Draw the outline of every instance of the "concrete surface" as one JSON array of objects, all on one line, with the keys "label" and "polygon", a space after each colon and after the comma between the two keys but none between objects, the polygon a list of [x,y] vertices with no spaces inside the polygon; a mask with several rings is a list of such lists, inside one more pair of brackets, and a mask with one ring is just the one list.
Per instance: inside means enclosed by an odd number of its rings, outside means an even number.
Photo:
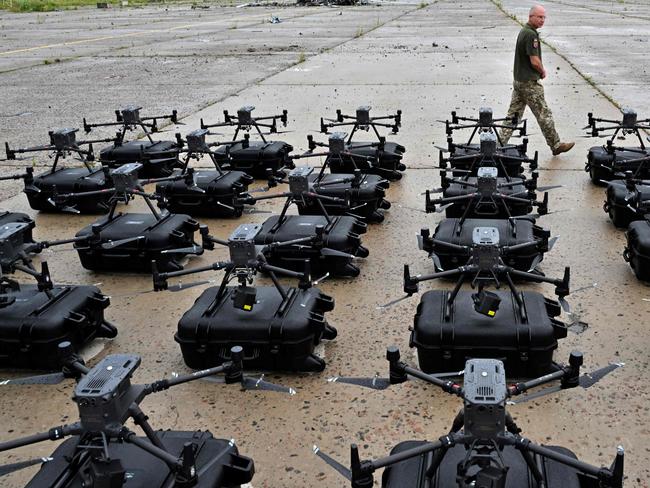
[{"label": "concrete surface", "polygon": [[[372,226],[362,241],[372,251],[356,280],[326,280],[320,287],[337,300],[328,320],[340,330],[337,339],[324,347],[327,370],[319,375],[272,374],[270,379],[298,389],[294,398],[268,393],[253,393],[202,382],[184,385],[142,403],[154,426],[162,428],[209,428],[217,437],[235,437],[242,453],[254,457],[257,472],[252,485],[258,487],[345,486],[345,481],[310,453],[312,443],[347,463],[350,441],[359,443],[363,457],[382,456],[399,440],[434,438],[446,432],[460,402],[415,381],[380,393],[326,383],[327,376],[385,374],[385,346],[396,343],[411,363],[418,364],[407,343],[417,296],[384,311],[376,306],[401,296],[401,267],[406,262],[419,272],[432,271],[432,265],[417,248],[414,235],[422,227],[434,227],[440,216],[424,215],[422,190],[438,185],[436,144],[445,143],[442,120],[453,110],[472,115],[479,106],[492,106],[497,114],[504,112],[510,99],[512,49],[519,26],[487,0],[469,0],[461,2],[439,1],[420,9],[418,3],[344,8],[224,8],[195,11],[186,8],[59,12],[50,14],[0,14],[2,45],[0,64],[4,102],[0,119],[0,133],[15,146],[41,142],[49,127],[79,125],[83,116],[102,121],[121,105],[136,101],[152,113],[178,108],[187,125],[177,128],[184,133],[198,126],[199,119],[220,120],[222,111],[253,103],[260,115],[288,108],[291,132],[281,135],[299,151],[306,150],[306,133],[318,129],[318,118],[369,103],[376,114],[403,109],[403,128],[395,139],[406,146],[407,175],[388,190],[393,206],[383,224]],[[542,184],[564,184],[550,196],[553,213],[541,222],[562,238],[541,265],[546,274],[558,276],[565,265],[572,265],[572,288],[599,284],[569,297],[575,311],[590,328],[562,341],[556,358],[563,361],[573,348],[584,350],[588,370],[616,360],[627,365],[591,389],[568,392],[510,409],[530,439],[567,446],[591,464],[609,464],[619,443],[626,447],[627,486],[648,487],[648,345],[650,290],[638,282],[622,258],[625,236],[611,225],[602,210],[603,190],[592,186],[583,170],[586,152],[595,141],[579,138],[588,111],[614,117],[618,110],[561,57],[546,48],[543,55],[550,74],[545,90],[562,138],[576,140],[576,149],[561,157],[552,157],[531,117],[530,148],[539,150]],[[650,9],[646,2],[547,2],[548,19],[542,36],[609,96],[647,116],[650,110],[645,96],[649,81],[634,51],[610,49],[611,37],[645,38]],[[100,353],[135,352],[144,356],[136,381],[147,381],[187,369],[172,338],[178,319],[203,290],[197,287],[182,293],[138,294],[151,288],[150,277],[91,273],[82,269],[73,250],[45,251],[55,281],[98,284],[113,299],[106,315],[120,327],[119,335]],[[0,399],[0,437],[5,440],[75,419],[71,381],[53,387],[7,387]],[[95,219],[87,216],[43,215],[29,210],[19,186],[3,185],[4,208],[27,211],[37,218],[37,238],[63,238]],[[204,220],[214,234],[224,237],[241,222],[262,222],[268,215],[255,212],[235,221]],[[43,444],[2,456],[2,463],[49,454],[54,446]],[[20,487],[34,473],[33,468],[4,479],[5,487]],[[190,266],[209,263],[226,257],[223,248],[191,261]],[[527,7],[514,0],[502,2],[507,12],[522,16]],[[277,211],[283,202],[271,201],[255,207]],[[271,15],[280,15],[282,24],[266,24]],[[422,290],[448,285],[434,282],[422,286]],[[530,286],[552,294],[552,287]],[[307,61],[295,64],[303,51]],[[61,63],[42,64],[57,57]]]}]

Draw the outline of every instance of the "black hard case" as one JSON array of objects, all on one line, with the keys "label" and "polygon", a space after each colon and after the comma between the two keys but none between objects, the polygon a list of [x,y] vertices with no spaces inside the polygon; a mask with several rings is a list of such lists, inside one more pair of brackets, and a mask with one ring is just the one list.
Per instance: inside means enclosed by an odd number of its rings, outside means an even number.
[{"label": "black hard case", "polygon": [[194,369],[202,369],[216,366],[230,359],[230,348],[238,345],[244,348],[244,368],[267,371],[273,370],[292,371],[323,371],[326,362],[314,354],[314,348],[323,339],[334,339],[337,331],[327,323],[324,314],[334,309],[334,300],[315,288],[304,290],[288,288],[288,299],[284,302],[276,287],[257,287],[256,302],[250,312],[233,307],[233,287],[228,287],[223,299],[216,300],[219,287],[211,287],[204,291],[194,304],[183,316],[179,322],[175,339],[180,345],[186,365]]},{"label": "black hard case", "polygon": [[[401,161],[406,148],[399,144],[392,142],[386,142],[384,146],[383,151],[371,146],[372,142],[354,142],[350,143],[346,143],[346,149],[355,155],[341,158],[328,158],[332,173],[352,173],[356,167],[364,173],[369,174],[374,174],[393,181],[399,180],[402,176],[402,172],[406,170],[406,166]],[[374,158],[372,162],[367,161],[369,157]]]},{"label": "black hard case", "polygon": [[644,182],[648,184],[635,184],[633,189],[627,187],[625,180],[612,180],[607,184],[606,201],[603,209],[609,214],[610,218],[616,227],[623,228],[627,228],[630,223],[634,221],[643,219],[642,214],[634,211],[630,208],[646,207],[650,206],[650,181]]},{"label": "black hard case", "polygon": [[[193,488],[236,488],[252,480],[254,472],[254,464],[252,459],[240,455],[235,445],[229,449],[229,441],[224,439],[215,439],[210,432],[157,431],[157,435],[167,450],[180,458],[185,443],[195,443],[198,448],[196,455],[196,467],[198,472],[220,453],[224,453],[199,479]],[[45,463],[25,488],[50,488],[56,485],[62,488],[104,488],[88,479],[90,464],[87,460],[78,469],[70,470],[70,461],[82,448],[77,449],[81,438],[75,436],[61,443],[52,455],[52,461]],[[168,486],[171,478],[169,468],[164,462],[132,444],[119,442],[108,442],[108,456],[112,459],[119,459],[129,478],[124,486],[128,488],[163,488]],[[62,484],[56,484],[58,480],[64,480],[66,476],[70,478]]]},{"label": "black hard case", "polygon": [[[119,213],[110,221],[105,217],[77,232],[76,237],[91,236],[89,241],[82,241],[74,244],[83,267],[90,270],[140,272],[151,273],[151,261],[156,259],[159,271],[174,271],[182,269],[181,262],[183,254],[162,254],[162,251],[190,247],[194,244],[193,235],[199,228],[199,223],[187,215],[167,213],[158,221],[152,214],[134,213]],[[142,239],[110,249],[102,249],[101,244],[144,235]],[[99,233],[93,236],[93,228],[99,229]]]},{"label": "black hard case", "polygon": [[644,163],[638,162],[627,162],[627,160],[638,160],[645,157],[650,158],[650,151],[648,150],[641,152],[638,149],[634,151],[626,150],[614,150],[613,153],[608,152],[606,146],[594,146],[589,149],[585,169],[590,175],[592,182],[600,186],[604,184],[603,181],[608,181],[620,177],[615,174],[630,171],[636,173],[640,166],[643,165],[643,167],[636,176],[639,178],[650,178],[650,159]]},{"label": "black hard case", "polygon": [[[344,199],[349,195],[351,211],[346,205],[325,200],[321,202],[330,215],[343,215],[350,213],[363,218],[364,221],[371,223],[381,223],[384,219],[384,215],[378,210],[390,208],[390,203],[384,199],[389,182],[376,175],[362,175],[359,186],[354,186],[350,183],[343,183],[321,186],[316,189],[317,194]],[[298,211],[302,215],[322,215],[322,211],[315,199],[297,200]],[[320,178],[316,175],[309,175],[310,182],[325,183],[346,177],[350,177],[354,175],[340,174],[325,174]]]},{"label": "black hard case", "polygon": [[240,142],[229,147],[228,152],[231,157],[227,157],[226,146],[219,146],[213,153],[221,166],[230,169],[244,172],[258,179],[267,179],[266,169],[269,168],[275,173],[282,168],[294,169],[295,165],[288,157],[293,150],[292,146],[282,141],[250,141],[248,147],[244,148]]},{"label": "black hard case", "polygon": [[57,345],[64,341],[70,341],[77,350],[96,337],[115,337],[117,330],[104,319],[104,310],[109,306],[110,300],[95,286],[54,286],[51,299],[35,285],[21,285],[19,290],[8,292],[7,297],[11,303],[0,307],[0,367],[17,367],[33,369],[60,369]]},{"label": "black hard case", "polygon": [[[399,463],[385,469],[382,476],[382,488],[453,488],[457,487],[456,474],[456,467],[464,458],[467,453],[464,445],[458,445],[449,449],[446,453],[441,466],[431,485],[426,482],[426,472],[432,460],[432,454],[428,453]],[[538,484],[530,472],[523,457],[517,449],[511,446],[507,446],[499,453],[508,469],[505,488],[537,488]],[[582,486],[575,470],[554,461],[543,459],[543,474],[548,488],[581,488]],[[427,441],[406,441],[398,444],[392,449],[391,454],[395,454],[424,445]],[[575,454],[566,448],[555,446],[544,446],[561,454],[570,456],[575,459]]]},{"label": "black hard case", "polygon": [[[528,271],[537,255],[548,250],[548,240],[550,236],[550,232],[535,224],[533,218],[514,219],[516,235],[513,231],[511,223],[504,219],[465,219],[459,236],[455,233],[461,219],[443,219],[436,228],[433,238],[448,243],[471,247],[473,242],[472,236],[473,230],[477,227],[493,227],[498,230],[500,239],[499,246],[508,246],[537,241],[539,246],[530,247],[509,253],[503,256],[503,260],[506,265],[522,271]],[[466,264],[469,258],[469,253],[456,251],[435,243],[431,249],[438,255],[442,268],[446,270],[454,269]]]},{"label": "black hard case", "polygon": [[23,231],[23,242],[28,243],[34,242],[33,238],[32,231],[35,226],[35,222],[27,214],[15,212],[0,211],[0,226],[10,223],[25,223],[29,224]]},{"label": "black hard case", "polygon": [[[494,159],[486,156],[480,165],[479,162],[483,157],[480,153],[480,144],[471,144],[467,147],[476,149],[473,151],[463,148],[457,148],[449,155],[451,167],[455,169],[468,170],[472,167],[473,160],[458,160],[459,157],[464,157],[470,155],[476,155],[476,164],[473,165],[473,174],[476,175],[476,169],[481,166],[495,166],[498,170],[498,176],[503,177],[508,176],[513,177],[518,176],[524,172],[524,163],[519,159],[527,157],[526,153],[514,147],[505,149],[499,159],[502,164],[495,163]],[[465,176],[460,173],[455,176]]]},{"label": "black hard case", "polygon": [[139,178],[150,178],[165,177],[171,175],[175,168],[179,168],[183,166],[178,157],[178,146],[176,142],[170,141],[157,141],[151,142],[147,140],[141,140],[137,141],[132,141],[110,146],[101,150],[99,158],[102,164],[111,168],[116,168],[128,163],[140,163],[143,165],[139,172]]},{"label": "black hard case", "polygon": [[557,302],[546,298],[539,293],[526,291],[522,292],[527,318],[525,322],[510,291],[495,290],[501,301],[496,317],[492,318],[475,312],[472,297],[473,292],[460,290],[455,300],[448,320],[444,314],[449,291],[433,290],[423,294],[414,319],[414,326],[410,339],[410,346],[417,348],[420,368],[427,373],[435,373],[461,370],[469,358],[492,358],[504,361],[507,374],[514,377],[537,377],[554,371],[553,353],[557,346],[557,339],[566,337],[567,331],[565,324],[554,318],[560,315],[561,309]]},{"label": "black hard case", "polygon": [[[367,257],[369,253],[367,249],[362,246],[360,235],[367,231],[367,225],[356,218],[345,216],[332,216],[330,225],[324,216],[311,216],[287,215],[283,223],[276,229],[279,216],[272,216],[263,223],[260,231],[255,238],[255,245],[263,245],[314,236],[316,226],[324,226],[323,242],[325,247],[360,257]],[[327,272],[337,276],[355,276],[359,275],[359,269],[351,263],[351,259],[337,256],[322,256],[319,250],[312,250],[304,247],[288,246],[283,246],[270,249],[267,259],[269,264],[298,271],[304,271],[304,261],[310,258],[312,274],[319,276]]]},{"label": "black hard case", "polygon": [[645,221],[635,221],[630,224],[626,233],[627,241],[627,245],[624,252],[624,258],[630,265],[634,271],[638,279],[645,281],[650,281],[650,222]]},{"label": "black hard case", "polygon": [[[52,212],[61,212],[61,209],[49,202],[57,194],[86,192],[100,190],[112,187],[112,183],[106,180],[102,169],[90,172],[84,167],[79,168],[60,168],[53,172],[48,171],[35,176],[31,184],[26,183],[24,191],[27,196],[30,207],[36,210]],[[109,201],[113,194],[84,196],[74,199],[74,206],[80,213],[89,214],[104,213],[108,211],[110,206]]]},{"label": "black hard case", "polygon": [[[473,202],[469,201],[465,201],[455,202],[445,209],[447,218],[460,218],[469,204],[471,208],[467,215],[468,218],[483,218],[502,219],[511,216],[519,216],[529,214],[532,210],[532,205],[525,202],[514,202],[505,200],[505,206],[503,201],[498,198],[490,199],[485,197],[485,201],[494,202],[495,205],[480,204],[475,206]],[[443,192],[443,197],[447,198],[463,196],[477,192],[476,188],[455,183],[451,183]],[[527,190],[524,185],[524,180],[521,178],[512,178],[510,182],[520,180],[521,184],[505,187],[498,189],[498,193],[505,195],[515,195],[520,198],[527,197]],[[497,185],[509,183],[507,179],[503,177],[497,177]],[[465,180],[470,184],[477,185],[477,177],[470,177]]]},{"label": "black hard case", "polygon": [[161,182],[156,185],[156,193],[164,196],[166,200],[165,207],[174,213],[184,213],[194,216],[200,216],[216,218],[223,217],[231,217],[236,218],[242,216],[244,205],[236,201],[242,193],[246,192],[253,179],[250,175],[240,171],[226,171],[220,174],[217,170],[209,171],[202,170],[195,172],[197,186],[205,192],[203,193],[190,189],[184,180]]}]

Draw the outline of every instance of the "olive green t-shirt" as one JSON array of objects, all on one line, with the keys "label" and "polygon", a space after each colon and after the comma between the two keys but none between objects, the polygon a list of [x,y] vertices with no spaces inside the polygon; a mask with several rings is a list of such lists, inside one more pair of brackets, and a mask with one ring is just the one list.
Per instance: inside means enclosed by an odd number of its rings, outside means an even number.
[{"label": "olive green t-shirt", "polygon": [[538,32],[527,23],[521,30],[518,36],[516,46],[514,62],[514,79],[517,81],[535,81],[541,78],[540,72],[534,69],[530,61],[530,56],[535,55],[541,57],[541,45]]}]

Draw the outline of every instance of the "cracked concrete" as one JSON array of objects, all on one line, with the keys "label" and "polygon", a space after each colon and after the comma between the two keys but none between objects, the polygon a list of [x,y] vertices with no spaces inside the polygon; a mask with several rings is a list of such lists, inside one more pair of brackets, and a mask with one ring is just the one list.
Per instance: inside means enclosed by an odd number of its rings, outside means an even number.
[{"label": "cracked concrete", "polygon": [[[270,375],[270,379],[298,389],[295,398],[246,392],[202,382],[184,385],[142,403],[155,427],[209,428],[216,436],[237,439],[241,452],[256,459],[255,487],[346,486],[342,479],[310,454],[314,443],[341,460],[347,460],[350,441],[359,443],[363,457],[382,456],[397,442],[408,439],[435,438],[446,431],[460,403],[414,381],[381,393],[325,383],[326,376],[385,373],[384,347],[396,343],[411,363],[417,363],[407,342],[417,296],[385,311],[376,306],[401,296],[400,269],[405,262],[422,273],[433,269],[412,238],[422,227],[433,227],[440,218],[413,210],[423,208],[422,190],[438,185],[436,144],[445,143],[444,128],[436,119],[445,119],[451,110],[467,114],[486,104],[501,114],[509,103],[512,55],[518,25],[487,0],[469,0],[461,2],[440,1],[418,9],[418,3],[347,8],[214,9],[195,11],[185,8],[58,12],[44,15],[0,13],[2,52],[54,44],[59,46],[0,56],[0,70],[18,68],[0,75],[4,99],[2,114],[30,113],[19,117],[0,117],[0,135],[16,146],[41,142],[49,127],[79,125],[82,116],[101,121],[124,103],[139,102],[151,113],[177,108],[184,118],[181,133],[198,127],[199,119],[220,120],[222,111],[253,103],[261,114],[288,108],[291,132],[281,136],[299,151],[306,150],[305,134],[318,128],[318,118],[369,103],[377,113],[403,109],[403,127],[396,139],[407,147],[405,179],[392,185],[388,196],[394,205],[383,224],[371,227],[363,242],[371,251],[357,280],[326,280],[320,287],[338,302],[329,319],[339,330],[338,338],[323,349],[329,367],[320,375]],[[626,238],[609,223],[602,209],[603,189],[593,187],[582,170],[591,139],[578,139],[588,111],[611,117],[619,112],[560,57],[546,48],[543,56],[550,75],[544,86],[562,138],[577,140],[574,151],[554,159],[539,133],[530,136],[530,148],[539,150],[542,184],[564,184],[551,194],[551,210],[562,210],[540,221],[562,239],[541,265],[546,275],[557,276],[570,263],[574,288],[599,283],[569,298],[589,328],[562,341],[557,358],[562,361],[573,348],[584,350],[589,369],[617,360],[627,365],[591,389],[569,392],[511,409],[529,439],[567,446],[587,462],[609,465],[618,443],[627,447],[627,486],[648,487],[648,368],[649,288],[636,281],[621,255]],[[641,116],[648,116],[647,79],[639,51],[610,48],[612,35],[632,45],[647,36],[643,16],[650,16],[647,2],[551,2],[542,36],[617,103],[635,106]],[[137,294],[151,288],[150,277],[89,273],[81,268],[73,251],[44,252],[55,281],[97,283],[113,299],[106,315],[120,327],[119,335],[100,353],[135,352],[144,356],[136,381],[147,381],[187,369],[172,337],[179,317],[202,291],[199,287],[178,294]],[[75,410],[69,399],[71,383],[50,387],[10,387],[0,398],[0,438],[9,439],[74,419]],[[2,185],[3,208],[27,211],[37,218],[36,238],[64,238],[95,219],[87,216],[37,214],[29,210],[18,185]],[[213,233],[223,238],[241,222],[263,222],[266,214],[249,214],[236,221],[205,220]],[[51,443],[3,456],[2,463],[52,452]],[[35,468],[4,478],[7,488],[22,486]],[[192,261],[191,266],[207,264],[227,256],[222,248]],[[505,10],[522,18],[528,8],[520,1],[502,1]],[[64,42],[115,35],[106,41],[60,46]],[[256,208],[278,211],[282,202],[270,201]],[[42,60],[74,56],[74,60],[45,65]],[[265,24],[272,14],[281,16],[282,24]],[[294,64],[304,51],[306,62]],[[531,132],[540,132],[529,117]]]}]

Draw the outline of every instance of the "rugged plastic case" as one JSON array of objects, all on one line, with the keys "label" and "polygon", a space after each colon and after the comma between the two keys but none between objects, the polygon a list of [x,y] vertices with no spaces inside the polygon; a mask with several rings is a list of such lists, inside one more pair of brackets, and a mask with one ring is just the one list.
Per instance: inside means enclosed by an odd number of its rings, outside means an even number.
[{"label": "rugged plastic case", "polygon": [[104,310],[109,306],[110,300],[95,286],[53,286],[51,298],[36,285],[21,285],[19,290],[7,292],[0,302],[0,366],[36,369],[59,369],[58,344],[64,341],[70,341],[76,350],[97,337],[116,337],[117,329],[104,319]]},{"label": "rugged plastic case", "polygon": [[35,227],[35,223],[31,217],[26,214],[17,212],[0,211],[0,227],[6,224],[11,223],[25,223],[30,224],[24,228],[23,233],[23,243],[30,243],[34,242],[33,237],[32,231]]},{"label": "rugged plastic case", "polygon": [[[362,175],[357,187],[350,182],[327,185],[327,182],[354,176],[350,174],[325,174],[319,179],[317,174],[309,175],[309,181],[313,184],[316,180],[325,185],[314,189],[317,194],[344,199],[349,196],[350,208],[344,204],[323,200],[322,204],[330,215],[341,215],[352,214],[361,218],[365,221],[371,223],[381,223],[384,219],[384,214],[379,211],[390,208],[391,204],[384,197],[389,186],[389,182],[376,175]],[[306,200],[296,200],[298,210],[301,215],[323,215],[319,204],[314,200],[308,199]]]},{"label": "rugged plastic case", "polygon": [[626,233],[627,241],[627,245],[624,252],[624,258],[629,263],[638,279],[644,281],[650,281],[650,222],[645,221],[635,221],[630,224]]},{"label": "rugged plastic case", "polygon": [[621,228],[627,228],[630,223],[637,220],[643,220],[643,214],[633,211],[634,208],[638,209],[647,208],[650,214],[650,180],[646,181],[647,184],[634,184],[634,188],[629,188],[624,180],[612,180],[607,184],[606,200],[603,208],[607,212],[615,226]]},{"label": "rugged plastic case", "polygon": [[250,312],[233,306],[233,292],[237,287],[229,287],[221,299],[217,300],[219,286],[206,289],[180,320],[175,338],[180,345],[186,365],[194,369],[202,369],[216,366],[230,359],[230,349],[237,345],[244,348],[244,368],[265,371],[273,370],[310,372],[323,370],[326,362],[314,354],[314,348],[324,339],[333,339],[338,331],[329,325],[324,315],[334,308],[334,299],[313,288],[303,290],[296,288],[287,289],[288,297],[285,302],[275,287],[256,287],[256,301]]},{"label": "rugged plastic case", "polygon": [[[471,247],[473,243],[473,230],[477,227],[495,227],[499,233],[499,246],[511,246],[531,242],[537,242],[537,246],[533,246],[507,253],[502,257],[504,264],[522,271],[529,271],[536,256],[547,251],[550,232],[535,224],[535,219],[531,218],[519,218],[514,220],[514,231],[511,223],[504,219],[466,219],[463,224],[459,235],[456,233],[461,219],[443,219],[436,228],[433,239],[453,244]],[[471,251],[463,252],[454,250],[442,245],[433,243],[430,249],[438,255],[443,270],[455,269],[467,263]]]},{"label": "rugged plastic case", "polygon": [[[316,226],[324,226],[323,238],[324,247],[349,254],[358,257],[368,257],[369,251],[361,243],[360,235],[367,231],[367,224],[355,218],[347,216],[339,216],[331,217],[331,225],[324,216],[312,216],[286,215],[285,219],[281,225],[276,227],[280,216],[275,215],[269,218],[262,224],[262,228],[255,238],[255,245],[263,245],[297,239],[316,235]],[[298,271],[305,270],[304,261],[310,259],[311,269],[313,276],[321,276],[327,272],[336,276],[358,276],[360,270],[352,264],[352,259],[348,257],[322,255],[319,249],[315,250],[304,246],[283,246],[273,248],[268,252],[267,257],[269,264]]]},{"label": "rugged plastic case", "polygon": [[258,179],[267,179],[266,169],[270,168],[274,173],[283,168],[289,169],[293,169],[295,166],[292,160],[288,158],[289,154],[293,151],[293,146],[282,141],[250,141],[248,147],[244,148],[241,142],[230,146],[228,150],[223,146],[218,146],[214,151],[217,160],[222,167],[233,170],[242,171]]},{"label": "rugged plastic case", "polygon": [[[88,236],[89,240],[74,243],[83,267],[90,270],[108,271],[151,272],[151,261],[156,259],[159,271],[174,271],[182,269],[180,262],[186,254],[180,253],[162,253],[166,251],[190,247],[194,244],[193,233],[199,229],[199,223],[187,215],[167,213],[158,221],[153,214],[135,213],[120,213],[110,220],[105,217],[77,232],[76,237]],[[109,249],[102,248],[103,243],[142,236],[143,238]]]},{"label": "rugged plastic case", "polygon": [[[352,157],[334,158],[329,158],[329,162],[332,173],[353,173],[355,167],[359,169],[364,173],[378,175],[391,181],[395,181],[402,178],[402,172],[406,171],[406,166],[401,162],[403,155],[406,150],[404,146],[393,142],[386,142],[382,151],[377,147],[372,147],[369,141],[363,142],[355,141],[350,143],[346,143],[346,150],[354,153]],[[369,157],[374,158],[372,162],[367,161]]]},{"label": "rugged plastic case", "polygon": [[[156,433],[167,450],[180,457],[185,443],[193,443],[197,445],[196,464],[197,472],[209,464],[208,469],[192,487],[197,488],[238,488],[242,485],[251,481],[254,473],[254,464],[252,459],[239,454],[236,446],[229,447],[229,440],[214,438],[209,431],[188,432],[184,431],[157,431]],[[75,469],[70,469],[70,460],[83,449],[78,447],[81,439],[77,435],[61,443],[52,455],[52,461],[45,463],[25,488],[50,488],[55,485],[61,488],[102,488],[109,485],[99,485],[88,478],[91,467],[88,456],[83,463]],[[171,475],[168,466],[162,461],[133,444],[119,442],[108,442],[108,456],[112,459],[119,459],[128,476],[125,486],[131,488],[164,488],[170,486]],[[212,465],[208,463],[223,452]],[[56,484],[59,479],[67,480],[61,484]]]},{"label": "rugged plastic case", "polygon": [[215,170],[202,170],[195,172],[196,185],[205,192],[203,193],[191,189],[184,180],[161,182],[156,185],[156,193],[165,197],[164,207],[175,213],[183,213],[193,216],[199,216],[215,218],[236,218],[242,215],[244,205],[236,200],[246,193],[249,185],[253,182],[253,178],[246,173],[239,171],[225,171],[221,173]]},{"label": "rugged plastic case", "polygon": [[[506,201],[505,202],[498,198],[489,199],[485,198],[484,200],[494,204],[483,203],[476,205],[472,202],[467,200],[452,203],[445,211],[448,218],[460,218],[464,213],[469,204],[470,208],[466,218],[482,218],[503,219],[512,216],[518,216],[525,215],[531,212],[533,208],[530,203],[517,201],[518,202]],[[449,198],[463,196],[477,192],[477,177],[469,177],[465,181],[476,186],[471,187],[455,183],[451,183],[448,187],[444,189],[442,194],[444,198]],[[514,195],[522,198],[527,196],[528,191],[524,185],[524,179],[519,177],[513,178],[509,181],[503,177],[497,177],[497,186],[515,181],[521,181],[521,184],[499,188],[498,192],[504,195]]]},{"label": "rugged plastic case", "polygon": [[[480,165],[479,162],[483,156],[480,153],[480,144],[469,144],[468,147],[476,150],[469,150],[462,148],[455,148],[454,152],[449,155],[450,159],[449,163],[452,168],[463,170],[470,170],[473,160],[459,160],[456,158],[472,155],[477,155],[476,162],[473,166],[474,171],[473,174],[475,177],[475,170],[480,166],[495,166],[498,170],[498,176],[503,177],[508,176],[513,177],[518,176],[524,172],[524,164],[520,159],[527,157],[526,153],[515,147],[511,147],[504,150],[498,159],[503,164],[496,164],[493,157],[485,156]],[[465,174],[458,173],[456,176],[464,176]]]},{"label": "rugged plastic case", "polygon": [[504,361],[507,375],[517,378],[534,378],[554,371],[553,354],[558,345],[557,339],[566,337],[567,331],[565,324],[555,318],[561,314],[561,308],[557,302],[546,298],[538,292],[520,291],[524,304],[527,318],[523,318],[510,291],[494,290],[501,302],[495,317],[491,318],[475,311],[472,297],[473,291],[460,290],[455,300],[449,318],[444,318],[449,291],[433,290],[423,294],[414,319],[414,326],[410,339],[410,346],[417,348],[420,368],[428,374],[461,370],[469,358],[492,358]]},{"label": "rugged plastic case", "polygon": [[140,163],[143,165],[139,172],[139,178],[153,178],[170,176],[173,172],[175,168],[179,168],[183,166],[178,157],[178,146],[176,142],[172,141],[152,141],[144,140],[124,142],[120,144],[115,144],[101,150],[99,158],[102,164],[111,168],[116,168],[128,163]]},{"label": "rugged plastic case", "polygon": [[[382,476],[382,488],[451,488],[457,486],[456,475],[456,467],[464,458],[467,452],[464,445],[457,445],[447,451],[437,475],[434,478],[432,484],[427,484],[425,476],[432,459],[432,454],[428,453],[399,463],[385,469]],[[504,488],[536,488],[538,485],[529,470],[524,459],[519,451],[511,446],[507,446],[499,453],[508,469],[507,478]],[[575,470],[553,461],[544,458],[542,471],[548,488],[581,488],[582,486]],[[395,454],[410,449],[422,446],[427,441],[406,441],[398,444],[392,449],[391,454]],[[566,448],[555,446],[544,446],[559,453],[576,458],[575,454]]]},{"label": "rugged plastic case", "polygon": [[643,152],[624,150],[616,150],[612,153],[608,152],[606,146],[594,146],[589,149],[585,169],[589,174],[592,182],[600,186],[604,185],[604,182],[621,177],[615,173],[625,173],[627,170],[636,173],[640,166],[644,165],[636,177],[646,179],[650,178],[650,160],[643,163],[637,160],[646,157],[650,158],[650,149]]},{"label": "rugged plastic case", "polygon": [[[41,211],[54,212],[61,212],[61,209],[54,205],[51,201],[55,194],[87,192],[100,190],[112,187],[112,182],[107,180],[102,169],[90,172],[84,167],[78,168],[60,168],[53,172],[49,171],[36,175],[31,183],[26,181],[24,190],[31,208]],[[81,213],[87,214],[107,213],[110,207],[109,199],[114,195],[110,193],[103,195],[82,196],[76,199],[73,206]]]}]

